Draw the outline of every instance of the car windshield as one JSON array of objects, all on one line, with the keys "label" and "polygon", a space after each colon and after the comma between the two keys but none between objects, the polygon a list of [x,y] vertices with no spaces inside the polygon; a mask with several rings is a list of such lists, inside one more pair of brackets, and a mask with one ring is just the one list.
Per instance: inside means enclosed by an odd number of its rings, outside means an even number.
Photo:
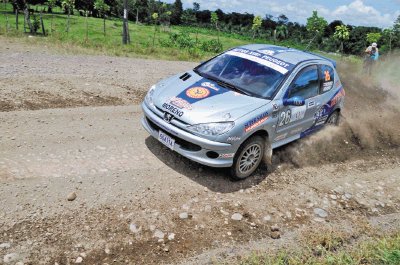
[{"label": "car windshield", "polygon": [[197,73],[207,78],[213,79],[217,81],[219,80],[228,84],[232,85],[244,93],[255,96],[270,99],[273,97],[278,87],[285,75],[267,66],[254,61],[225,53],[215,58],[195,69]]}]

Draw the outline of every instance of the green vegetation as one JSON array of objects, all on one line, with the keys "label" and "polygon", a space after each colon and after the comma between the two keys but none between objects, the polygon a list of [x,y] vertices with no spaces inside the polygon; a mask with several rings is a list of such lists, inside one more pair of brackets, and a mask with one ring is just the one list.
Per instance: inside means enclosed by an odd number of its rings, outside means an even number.
[{"label": "green vegetation", "polygon": [[382,238],[377,238],[373,240],[362,242],[356,246],[345,248],[344,243],[345,239],[341,235],[333,236],[331,234],[326,237],[316,245],[310,244],[306,250],[295,252],[282,251],[275,255],[255,253],[250,256],[240,260],[239,264],[246,265],[284,265],[282,264],[293,265],[313,264],[340,265],[372,264],[381,265],[396,265],[400,264],[400,234]]},{"label": "green vegetation", "polygon": [[[179,54],[186,53],[185,58],[193,58],[202,57],[206,50],[218,50],[214,42],[214,35],[224,50],[232,45],[226,39],[237,38],[245,43],[249,43],[252,37],[259,37],[253,42],[274,43],[284,46],[293,46],[289,44],[296,44],[301,47],[328,52],[341,52],[348,55],[362,55],[365,48],[370,45],[371,35],[378,44],[381,55],[400,47],[400,16],[394,23],[392,28],[384,29],[377,27],[369,27],[346,25],[341,21],[336,20],[329,23],[315,11],[310,16],[307,20],[307,25],[302,25],[296,22],[292,22],[283,14],[276,17],[267,14],[263,17],[251,14],[234,12],[226,13],[220,9],[213,11],[200,9],[200,4],[193,2],[193,7],[184,9],[181,0],[175,0],[173,4],[154,0],[127,0],[128,6],[127,16],[129,21],[135,21],[135,25],[158,25],[163,29],[156,32],[155,44],[145,38],[152,48],[158,46],[157,40],[163,39],[163,33],[182,32],[195,39],[195,47],[182,51],[178,51]],[[38,30],[38,11],[46,16],[53,13],[60,18],[64,16],[86,16],[103,18],[103,36],[107,26],[106,17],[118,23],[124,13],[122,0],[3,0],[4,4],[13,8],[8,8],[7,13],[1,14],[0,32],[9,31],[12,27],[12,17],[18,9],[21,15],[29,11],[32,20],[28,21],[31,34]],[[96,34],[90,27],[87,42],[103,47],[102,43],[93,41],[92,34],[96,35],[98,31],[96,26]],[[132,36],[132,45],[136,46],[136,53],[142,54],[139,50],[148,49],[141,44]],[[348,34],[334,35],[338,26],[348,29]],[[142,30],[147,33],[146,28],[131,28],[130,33],[141,35],[137,30]],[[79,27],[74,31],[80,31],[80,20],[76,17],[74,26]],[[68,18],[63,30],[67,32],[71,31]],[[197,36],[204,30],[209,31],[203,36]],[[114,39],[112,32],[104,37]],[[182,26],[194,27],[194,30],[188,30]],[[202,49],[209,47],[212,41],[213,49]],[[153,14],[158,14],[158,19],[154,19]],[[143,54],[153,56],[152,52]],[[202,41],[209,41],[204,45]],[[116,50],[121,50],[117,45]]]},{"label": "green vegetation", "polygon": [[[371,42],[378,42],[381,55],[400,47],[400,15],[391,28],[383,30],[377,27],[367,27],[344,25],[342,21],[334,21],[329,23],[315,10],[307,20],[307,26],[291,21],[283,14],[276,17],[266,14],[264,18],[246,13],[225,13],[219,9],[213,11],[200,9],[200,5],[194,1],[193,8],[183,9],[181,0],[177,0],[172,4],[151,0],[128,0],[128,27],[124,27],[124,40],[129,39],[126,46],[122,45],[122,24],[123,9],[122,0],[11,0],[3,0],[4,4],[0,6],[0,34],[23,36],[22,31],[46,38],[34,38],[36,42],[49,43],[63,48],[68,47],[94,52],[112,55],[138,56],[167,59],[190,60],[197,60],[210,57],[228,48],[249,43],[268,43],[302,49],[360,56]],[[23,25],[25,14],[30,14],[30,19],[25,20],[27,25]],[[18,28],[15,24],[16,14],[19,14]]]},{"label": "green vegetation", "polygon": [[[36,42],[76,52],[122,56],[132,56],[150,58],[158,58],[172,60],[191,60],[198,61],[213,56],[218,52],[233,47],[250,43],[268,43],[263,39],[252,39],[252,36],[244,36],[237,34],[224,33],[218,34],[218,30],[211,28],[201,28],[189,26],[182,26],[160,27],[157,23],[153,25],[129,23],[129,29],[132,43],[128,45],[122,45],[122,19],[108,19],[80,16],[78,11],[74,10],[74,15],[70,16],[69,32],[67,32],[68,24],[68,18],[59,7],[53,7],[54,14],[42,13],[47,36],[43,37],[39,31],[35,38],[29,38],[29,42]],[[0,35],[5,35],[13,37],[23,37],[24,18],[21,14],[18,22],[19,28],[17,32],[15,16],[12,12],[12,7],[9,3],[7,7],[9,24],[9,29],[5,29],[6,20],[0,8]],[[281,45],[304,49],[303,45],[284,40]],[[38,5],[30,8],[40,11],[49,7]],[[156,21],[160,20],[160,14],[152,16]]]}]

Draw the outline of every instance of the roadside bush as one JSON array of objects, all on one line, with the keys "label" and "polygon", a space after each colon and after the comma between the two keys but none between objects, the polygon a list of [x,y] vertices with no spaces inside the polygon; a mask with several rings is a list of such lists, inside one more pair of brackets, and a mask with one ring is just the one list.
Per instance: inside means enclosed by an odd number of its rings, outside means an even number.
[{"label": "roadside bush", "polygon": [[32,22],[32,25],[33,33],[37,33],[37,32],[40,28],[41,25],[40,18],[34,14],[32,17],[31,24]]},{"label": "roadside bush", "polygon": [[196,41],[190,37],[191,36],[187,33],[181,33],[183,32],[175,33],[173,32],[169,34],[169,38],[167,39],[160,39],[159,42],[162,47],[175,47],[183,49],[190,49],[195,48],[196,45]]},{"label": "roadside bush", "polygon": [[202,50],[206,52],[210,52],[217,53],[222,52],[223,48],[221,43],[214,39],[213,40],[207,41],[202,42],[201,47]]}]

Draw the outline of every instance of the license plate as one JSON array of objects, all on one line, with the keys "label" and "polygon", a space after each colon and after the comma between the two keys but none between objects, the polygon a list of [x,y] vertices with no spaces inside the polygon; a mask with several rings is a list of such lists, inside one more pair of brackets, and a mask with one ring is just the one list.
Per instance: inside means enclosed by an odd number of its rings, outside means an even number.
[{"label": "license plate", "polygon": [[166,134],[161,131],[159,131],[159,133],[158,140],[166,146],[172,150],[174,149],[175,140]]}]

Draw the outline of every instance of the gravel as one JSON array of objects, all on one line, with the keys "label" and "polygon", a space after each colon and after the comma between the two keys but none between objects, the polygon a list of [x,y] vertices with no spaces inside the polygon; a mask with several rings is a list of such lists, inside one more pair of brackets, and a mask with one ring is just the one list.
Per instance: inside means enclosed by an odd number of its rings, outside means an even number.
[{"label": "gravel", "polygon": [[319,208],[314,208],[314,214],[321,218],[326,218],[328,216],[328,212],[326,210]]},{"label": "gravel", "polygon": [[234,213],[231,217],[232,220],[237,221],[241,221],[243,217],[242,214],[238,213]]}]

